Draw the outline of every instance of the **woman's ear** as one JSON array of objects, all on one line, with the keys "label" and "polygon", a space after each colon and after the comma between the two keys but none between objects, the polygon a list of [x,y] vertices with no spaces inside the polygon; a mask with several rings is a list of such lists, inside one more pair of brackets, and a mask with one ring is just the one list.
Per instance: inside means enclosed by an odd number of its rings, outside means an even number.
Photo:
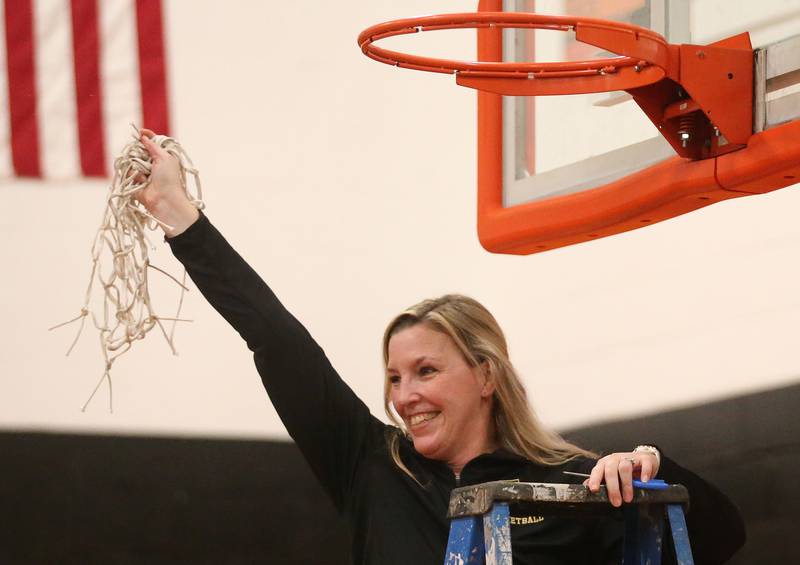
[{"label": "woman's ear", "polygon": [[480,363],[480,366],[484,380],[481,392],[481,397],[491,397],[494,393],[496,389],[494,379],[489,362],[485,360]]}]

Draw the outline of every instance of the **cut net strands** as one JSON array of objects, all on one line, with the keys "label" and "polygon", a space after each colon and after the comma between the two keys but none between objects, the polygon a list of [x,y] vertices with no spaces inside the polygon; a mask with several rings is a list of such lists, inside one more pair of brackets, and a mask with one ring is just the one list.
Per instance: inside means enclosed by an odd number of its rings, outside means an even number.
[{"label": "cut net strands", "polygon": [[[114,163],[114,174],[102,220],[91,248],[92,268],[83,306],[78,317],[55,326],[51,330],[79,321],[79,329],[66,354],[70,354],[79,338],[90,313],[98,332],[105,365],[103,374],[82,409],[86,408],[105,380],[109,388],[109,410],[113,411],[112,382],[110,372],[114,361],[130,349],[134,341],[143,339],[153,328],[158,327],[173,353],[177,354],[173,339],[176,322],[183,321],[180,317],[184,294],[187,290],[185,269],[181,281],[150,263],[148,248],[155,249],[146,233],[160,226],[170,228],[151,215],[136,198],[137,193],[148,185],[152,162],[151,157],[140,140],[140,132],[135,128],[134,140],[127,145]],[[179,161],[182,187],[193,205],[199,209],[204,209],[199,176],[188,155],[174,139],[160,134],[151,139]],[[148,281],[149,268],[159,272],[179,286],[181,290],[175,317],[164,317],[156,314],[151,303]],[[98,314],[89,308],[95,281],[103,290],[102,312]],[[164,321],[172,323],[168,332],[164,325]],[[193,186],[191,191],[188,182],[191,177]]]}]

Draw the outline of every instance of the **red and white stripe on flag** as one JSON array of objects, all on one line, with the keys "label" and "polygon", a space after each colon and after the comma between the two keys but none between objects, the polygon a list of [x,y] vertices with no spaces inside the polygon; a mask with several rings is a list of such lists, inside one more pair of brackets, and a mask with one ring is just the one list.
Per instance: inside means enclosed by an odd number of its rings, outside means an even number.
[{"label": "red and white stripe on flag", "polygon": [[130,139],[130,122],[163,133],[169,133],[169,122],[163,23],[161,0],[0,0],[0,16],[4,22],[0,29],[0,178],[14,176],[57,178],[107,176],[110,169],[109,156],[120,150]]}]

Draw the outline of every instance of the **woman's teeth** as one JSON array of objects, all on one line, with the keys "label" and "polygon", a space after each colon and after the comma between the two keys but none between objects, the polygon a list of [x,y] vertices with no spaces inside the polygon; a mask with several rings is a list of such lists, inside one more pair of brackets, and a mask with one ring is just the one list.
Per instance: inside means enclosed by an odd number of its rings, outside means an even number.
[{"label": "woman's teeth", "polygon": [[426,421],[430,420],[438,415],[438,412],[428,412],[430,413],[417,414],[410,417],[409,422],[412,427]]}]

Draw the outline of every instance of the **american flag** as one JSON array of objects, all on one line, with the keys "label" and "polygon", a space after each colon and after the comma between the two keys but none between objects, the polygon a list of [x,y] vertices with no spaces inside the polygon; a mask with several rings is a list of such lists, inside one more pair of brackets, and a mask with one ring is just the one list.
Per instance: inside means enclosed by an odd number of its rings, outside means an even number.
[{"label": "american flag", "polygon": [[0,98],[0,177],[70,178],[107,176],[114,152],[122,148],[130,138],[130,122],[164,133],[169,133],[169,122],[164,30],[161,0],[0,0]]}]

